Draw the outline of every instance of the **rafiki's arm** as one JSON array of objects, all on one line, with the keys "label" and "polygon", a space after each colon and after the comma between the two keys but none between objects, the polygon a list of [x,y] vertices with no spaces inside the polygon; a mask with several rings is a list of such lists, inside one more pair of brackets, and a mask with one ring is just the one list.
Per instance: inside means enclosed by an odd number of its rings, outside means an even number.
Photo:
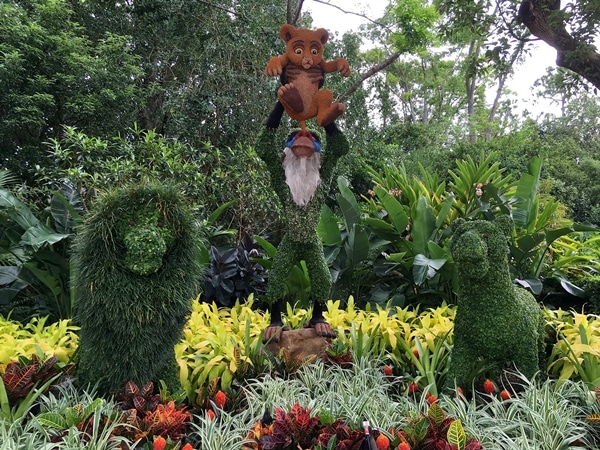
[{"label": "rafiki's arm", "polygon": [[285,174],[282,168],[281,161],[281,151],[276,144],[276,138],[277,130],[280,124],[284,109],[281,103],[277,102],[267,121],[264,129],[260,133],[255,148],[257,154],[265,163],[270,174],[271,184],[274,190],[278,195],[282,195],[285,190]]},{"label": "rafiki's arm", "polygon": [[326,149],[324,150],[321,169],[321,177],[323,181],[329,185],[335,167],[340,157],[341,157],[348,153],[349,149],[349,144],[344,134],[339,130],[334,121],[330,124],[325,126],[326,138]]}]

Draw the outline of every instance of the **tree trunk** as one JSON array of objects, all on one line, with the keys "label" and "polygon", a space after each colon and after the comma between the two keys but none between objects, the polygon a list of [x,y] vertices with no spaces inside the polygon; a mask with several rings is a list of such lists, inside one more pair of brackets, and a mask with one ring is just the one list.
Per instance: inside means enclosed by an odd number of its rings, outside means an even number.
[{"label": "tree trunk", "polygon": [[564,22],[560,21],[555,18],[560,7],[560,2],[553,0],[524,0],[520,5],[517,17],[529,30],[533,35],[539,38],[557,50],[556,64],[577,73],[596,87],[600,89],[600,55],[593,47],[582,41],[575,39],[566,29]]}]

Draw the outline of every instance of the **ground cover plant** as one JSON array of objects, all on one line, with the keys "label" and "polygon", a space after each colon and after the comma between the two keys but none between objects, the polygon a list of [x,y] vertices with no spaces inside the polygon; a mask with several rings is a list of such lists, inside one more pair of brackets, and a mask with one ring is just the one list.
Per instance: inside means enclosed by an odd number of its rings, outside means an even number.
[{"label": "ground cover plant", "polygon": [[[269,319],[252,307],[253,298],[226,309],[196,301],[182,339],[175,348],[182,390],[171,393],[164,384],[140,386],[130,382],[117,397],[104,398],[94,390],[63,381],[46,386],[35,382],[24,399],[16,400],[0,393],[0,436],[2,449],[39,448],[185,448],[189,449],[292,448],[309,438],[312,448],[358,448],[363,437],[362,422],[368,420],[382,448],[435,448],[433,441],[457,446],[448,448],[534,449],[591,448],[598,443],[600,364],[600,317],[568,311],[544,311],[547,329],[552,331],[547,370],[529,379],[515,371],[488,380],[485,368],[473,380],[473,396],[463,394],[457,389],[444,390],[456,308],[448,306],[420,311],[412,308],[359,310],[350,298],[342,309],[339,302],[328,302],[327,316],[339,335],[323,360],[310,363],[286,360],[286,355],[265,355],[259,338]],[[1,318],[2,336],[12,336],[10,350],[2,354],[0,370],[5,375],[11,361],[20,361],[21,369],[29,364],[52,366],[55,374],[65,373],[77,347],[77,328],[65,320],[45,328],[37,319],[25,325]],[[54,349],[47,345],[44,350],[34,344],[50,332],[64,360],[49,359]],[[286,316],[289,327],[298,328],[310,312],[291,308]],[[281,428],[286,422],[295,432],[282,442]],[[11,386],[10,377],[3,376],[2,386]],[[311,420],[310,432],[299,426],[310,427],[301,416]]]}]

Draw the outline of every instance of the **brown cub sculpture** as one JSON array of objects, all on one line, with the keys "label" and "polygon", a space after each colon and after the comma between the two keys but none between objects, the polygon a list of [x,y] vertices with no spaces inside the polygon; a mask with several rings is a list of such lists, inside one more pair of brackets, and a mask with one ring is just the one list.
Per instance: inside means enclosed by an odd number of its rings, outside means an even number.
[{"label": "brown cub sculpture", "polygon": [[323,58],[323,50],[329,36],[327,30],[321,28],[316,30],[304,29],[298,29],[286,23],[280,29],[280,35],[286,43],[286,52],[279,56],[272,57],[268,63],[265,72],[268,76],[281,76],[282,84],[278,91],[278,97],[288,115],[299,122],[302,129],[305,129],[305,121],[315,117],[320,126],[326,126],[345,112],[345,104],[334,102],[332,92],[321,88],[324,78],[324,73],[338,72],[345,77],[349,76],[350,68],[346,59],[340,58],[327,62]]}]

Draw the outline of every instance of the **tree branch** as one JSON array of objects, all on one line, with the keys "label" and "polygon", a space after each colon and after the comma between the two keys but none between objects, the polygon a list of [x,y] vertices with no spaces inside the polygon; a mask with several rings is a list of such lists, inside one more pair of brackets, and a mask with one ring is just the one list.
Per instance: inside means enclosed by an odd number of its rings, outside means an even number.
[{"label": "tree branch", "polygon": [[365,80],[379,72],[394,62],[399,58],[400,54],[401,53],[397,52],[388,57],[387,59],[377,64],[370,69],[366,72],[345,92],[338,97],[335,101],[342,101],[348,97],[357,90],[360,86]]},{"label": "tree branch", "polygon": [[344,10],[344,9],[336,5],[335,5],[323,0],[311,0],[317,3],[318,3],[326,5],[337,9],[345,14],[348,14],[357,16],[365,19],[377,25],[387,29],[388,27],[384,24],[372,19],[367,16],[363,14],[351,11]]},{"label": "tree branch", "polygon": [[539,38],[557,50],[556,64],[577,73],[598,88],[600,88],[600,54],[594,48],[583,41],[576,40],[567,30],[563,21],[556,20],[552,13],[558,12],[561,3],[554,0],[523,0],[519,8],[517,16],[518,20],[526,26],[532,34]]}]

